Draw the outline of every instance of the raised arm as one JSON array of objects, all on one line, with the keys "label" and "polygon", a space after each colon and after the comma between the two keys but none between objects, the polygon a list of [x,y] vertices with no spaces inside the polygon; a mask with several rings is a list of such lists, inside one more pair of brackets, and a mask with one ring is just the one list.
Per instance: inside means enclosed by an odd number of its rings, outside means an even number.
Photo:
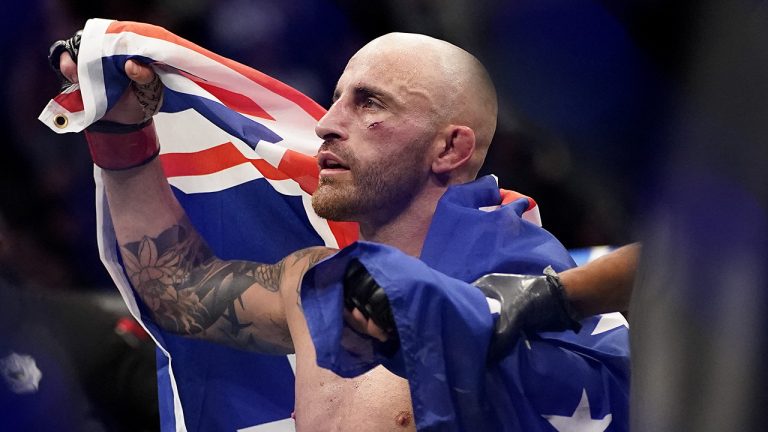
[{"label": "raised arm", "polygon": [[[112,123],[100,123],[87,134],[94,161],[104,169],[102,174],[111,216],[126,271],[136,291],[146,305],[153,320],[166,331],[203,338],[241,348],[271,353],[285,353],[294,351],[286,320],[285,306],[294,307],[297,303],[297,287],[305,271],[314,263],[332,251],[325,248],[311,248],[292,254],[274,265],[242,261],[225,261],[217,258],[191,224],[171,190],[152,146],[158,146],[151,121],[145,122],[157,106],[162,87],[151,68],[129,60],[124,70],[136,85],[130,87],[103,119]],[[60,71],[70,82],[77,82],[77,68],[69,52],[60,55]],[[138,149],[124,152],[125,148]]]}]

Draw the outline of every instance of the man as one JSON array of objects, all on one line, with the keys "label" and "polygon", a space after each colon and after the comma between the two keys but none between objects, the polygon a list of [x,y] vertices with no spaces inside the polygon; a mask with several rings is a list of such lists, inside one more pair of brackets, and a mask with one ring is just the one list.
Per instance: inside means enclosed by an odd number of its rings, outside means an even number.
[{"label": "man", "polygon": [[[86,133],[95,163],[105,169],[104,180],[112,218],[128,276],[155,321],[166,330],[258,351],[278,354],[296,352],[296,429],[362,430],[414,429],[408,382],[381,367],[355,378],[345,379],[317,366],[316,353],[298,296],[304,272],[335,251],[322,247],[299,250],[273,265],[239,261],[224,261],[215,257],[192,226],[170,190],[156,156],[158,147],[150,117],[158,105],[160,87],[151,68],[128,60],[125,73],[136,83],[106,115]],[[351,58],[338,83],[331,107],[316,127],[317,134],[324,142],[319,151],[320,183],[313,197],[313,207],[320,216],[336,220],[357,220],[362,240],[387,244],[415,257],[420,255],[438,203],[450,186],[470,182],[480,169],[495,128],[497,104],[494,88],[483,66],[473,56],[448,43],[420,35],[390,34],[372,41]],[[376,327],[357,309],[347,316],[355,328],[383,338]],[[65,78],[77,83],[76,66],[67,52],[61,58],[60,68]],[[236,335],[227,330],[234,318],[240,330]],[[223,317],[229,308],[236,316]]]},{"label": "man", "polygon": [[[497,107],[493,87],[480,63],[467,53],[445,42],[417,35],[391,34],[371,42],[351,59],[334,93],[334,103],[317,127],[316,132],[325,141],[318,155],[321,170],[320,185],[312,200],[318,215],[337,220],[358,220],[362,239],[390,244],[414,256],[418,255],[438,200],[449,185],[472,180],[479,170],[495,128]],[[135,169],[109,172],[104,177],[115,229],[132,282],[160,325],[198,337],[219,338],[216,325],[223,325],[222,312],[240,296],[244,299],[237,307],[238,322],[252,323],[237,341],[225,340],[258,351],[297,354],[297,394],[296,417],[298,430],[318,425],[348,429],[365,425],[385,431],[395,427],[398,414],[411,411],[407,382],[380,368],[357,379],[343,380],[315,365],[314,352],[298,302],[297,288],[305,270],[334,251],[323,248],[300,250],[274,265],[220,261],[213,257],[172,196],[157,160]],[[144,114],[131,91],[104,119],[131,125],[142,121]],[[130,61],[125,70],[138,84],[149,84],[154,76],[150,68]],[[66,76],[77,82],[66,54],[61,69]],[[176,282],[171,275],[180,272],[189,273],[182,283]],[[174,301],[175,293],[184,298],[184,310]],[[399,426],[414,426],[406,415]],[[418,57],[406,55],[410,50],[424,53]]]}]

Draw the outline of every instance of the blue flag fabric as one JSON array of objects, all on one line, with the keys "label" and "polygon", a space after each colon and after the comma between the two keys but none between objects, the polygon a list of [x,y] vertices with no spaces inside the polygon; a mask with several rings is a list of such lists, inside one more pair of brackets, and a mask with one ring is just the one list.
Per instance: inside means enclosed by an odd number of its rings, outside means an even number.
[{"label": "blue flag fabric", "polygon": [[[561,270],[573,265],[568,253],[550,234],[520,217],[525,205],[521,200],[487,213],[477,209],[499,202],[494,180],[486,178],[450,189],[438,206],[421,261],[385,245],[358,242],[313,268],[303,280],[302,304],[316,349],[319,364],[345,377],[357,376],[381,363],[409,380],[418,431],[570,431],[575,430],[628,431],[629,358],[627,325],[619,313],[586,318],[580,332],[525,334],[499,364],[486,365],[486,354],[494,321],[483,293],[467,283],[477,276],[493,271],[540,274],[548,264]],[[357,257],[389,296],[402,347],[394,359],[388,358],[382,344],[347,327],[341,317],[343,288],[341,280],[348,261]]]},{"label": "blue flag fabric", "polygon": [[[317,164],[313,157],[320,143],[313,130],[324,109],[299,92],[264,74],[203,49],[160,28],[146,24],[90,19],[84,30],[78,64],[79,84],[68,88],[50,102],[39,118],[58,133],[78,132],[100,118],[114,104],[129,82],[122,69],[126,60],[133,57],[152,65],[165,86],[165,101],[154,119],[161,145],[160,159],[168,180],[194,225],[219,257],[271,263],[300,248],[316,245],[343,247],[355,239],[356,227],[317,218],[308,202],[317,182]],[[104,263],[132,313],[146,327],[158,345],[158,379],[162,431],[293,431],[294,376],[290,357],[258,355],[162,332],[148,319],[121,266],[99,168],[95,172],[99,248]],[[540,273],[540,258],[561,269],[572,263],[550,236],[524,219],[535,219],[537,209],[530,199],[519,197],[491,212],[500,202],[494,179],[485,177],[476,184],[484,185],[480,200],[463,188],[450,189],[440,206],[424,248],[424,260],[443,273],[466,281],[488,270]],[[488,315],[475,293],[467,299],[448,299],[455,303],[454,314],[467,315],[471,310],[483,325],[469,327],[466,331],[487,333]],[[417,420],[431,412],[448,415],[422,403],[422,393],[416,403]],[[504,235],[478,229],[477,217],[504,230]],[[477,390],[476,374],[458,380],[468,388]],[[514,399],[514,404],[532,404],[527,395]],[[580,344],[579,340],[568,342],[569,335],[556,335],[563,343]],[[486,254],[486,248],[492,245],[504,254]],[[466,260],[483,261],[484,267],[466,265]],[[596,408],[601,401],[592,402],[594,388],[588,387],[590,401]],[[466,232],[472,241],[454,236],[459,231]],[[448,256],[442,252],[451,249],[465,254]],[[487,411],[486,398],[474,405]],[[609,411],[601,405],[594,418]],[[448,367],[451,376],[464,368]],[[465,365],[483,369],[473,361]]]},{"label": "blue flag fabric", "polygon": [[551,265],[558,272],[576,265],[567,250],[548,232],[535,223],[525,219],[524,215],[531,205],[527,197],[521,197],[496,208],[502,200],[496,180],[491,176],[486,176],[471,183],[449,188],[438,204],[435,216],[429,229],[420,258],[433,268],[447,275],[466,281],[473,281],[483,275],[494,272],[526,274],[541,274],[546,265]]}]

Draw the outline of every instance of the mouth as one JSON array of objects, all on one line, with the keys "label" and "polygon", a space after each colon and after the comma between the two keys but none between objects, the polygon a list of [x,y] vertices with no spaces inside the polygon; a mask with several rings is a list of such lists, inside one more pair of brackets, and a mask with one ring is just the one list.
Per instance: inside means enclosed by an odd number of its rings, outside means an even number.
[{"label": "mouth", "polygon": [[321,151],[318,155],[317,159],[320,170],[320,175],[333,175],[349,171],[349,168],[346,163],[333,153],[326,151]]}]

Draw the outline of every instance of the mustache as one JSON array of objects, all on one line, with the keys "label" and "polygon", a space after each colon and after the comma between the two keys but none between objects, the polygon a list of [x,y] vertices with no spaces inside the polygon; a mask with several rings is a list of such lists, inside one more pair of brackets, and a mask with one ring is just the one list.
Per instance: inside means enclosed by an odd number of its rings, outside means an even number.
[{"label": "mustache", "polygon": [[348,149],[337,144],[329,141],[324,141],[319,148],[318,153],[322,151],[330,151],[338,157],[343,160],[348,167],[350,167],[355,164],[357,160],[355,156]]}]

